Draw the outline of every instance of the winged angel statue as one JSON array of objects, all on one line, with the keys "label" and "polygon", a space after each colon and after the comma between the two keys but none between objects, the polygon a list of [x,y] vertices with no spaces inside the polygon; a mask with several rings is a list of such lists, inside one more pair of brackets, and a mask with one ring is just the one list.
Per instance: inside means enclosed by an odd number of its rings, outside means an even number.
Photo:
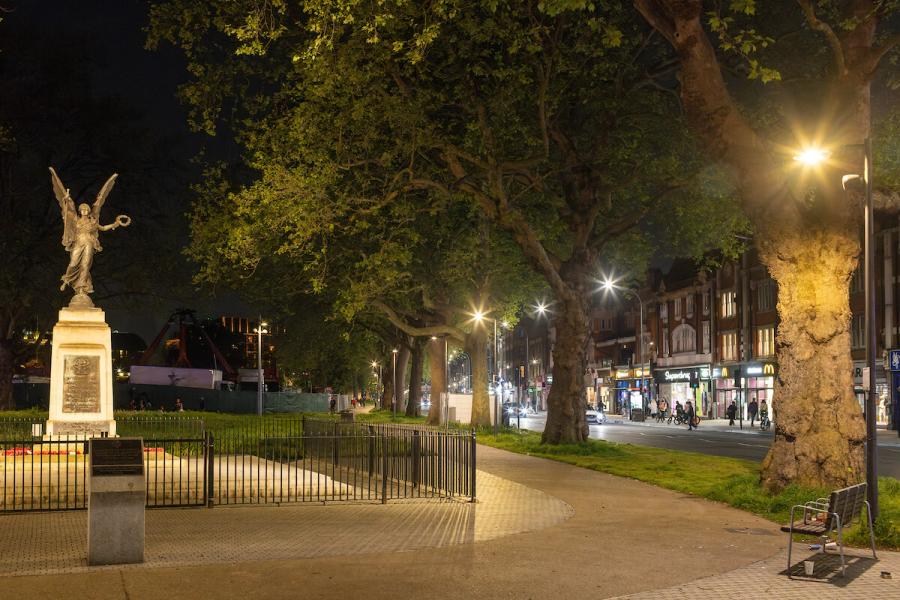
[{"label": "winged angel statue", "polygon": [[92,207],[85,203],[79,205],[77,211],[69,189],[65,188],[54,169],[50,167],[52,186],[61,209],[64,226],[62,244],[70,254],[70,260],[66,272],[61,278],[62,284],[59,289],[63,291],[67,285],[76,292],[69,305],[74,308],[83,308],[94,307],[88,294],[94,292],[90,272],[95,253],[102,250],[99,241],[99,232],[130,226],[131,218],[126,215],[118,215],[113,223],[106,225],[100,225],[100,211],[117,178],[117,174],[113,174],[101,188]]}]

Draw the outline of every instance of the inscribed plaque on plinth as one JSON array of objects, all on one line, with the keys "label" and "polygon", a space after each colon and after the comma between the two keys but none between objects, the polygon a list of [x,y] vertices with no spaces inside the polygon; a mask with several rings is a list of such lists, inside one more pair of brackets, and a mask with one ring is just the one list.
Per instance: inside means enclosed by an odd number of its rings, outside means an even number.
[{"label": "inscribed plaque on plinth", "polygon": [[62,413],[95,413],[100,412],[100,381],[99,377],[100,365],[98,356],[70,355],[65,356],[64,368]]}]

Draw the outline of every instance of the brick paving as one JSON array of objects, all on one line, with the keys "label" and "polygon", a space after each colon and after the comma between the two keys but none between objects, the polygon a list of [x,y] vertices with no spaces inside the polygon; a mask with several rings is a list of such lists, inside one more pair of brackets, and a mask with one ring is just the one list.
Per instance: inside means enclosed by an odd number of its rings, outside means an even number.
[{"label": "brick paving", "polygon": [[[398,501],[384,506],[372,503],[319,505],[246,506],[187,509],[157,509],[146,512],[146,561],[143,565],[110,568],[147,568],[215,563],[362,554],[380,552],[403,552],[477,542],[556,525],[575,514],[571,506],[545,493],[481,471],[478,475],[479,503],[459,501]],[[86,511],[11,514],[0,516],[0,575],[27,575],[80,572],[98,569],[86,566]]]},{"label": "brick paving", "polygon": [[[840,577],[840,561],[836,555],[797,551],[795,544],[791,573],[794,579],[786,577],[786,550],[762,561],[722,574],[701,579],[687,584],[624,596],[618,596],[616,600],[744,600],[750,598],[764,598],[776,600],[839,599],[896,600],[900,597],[900,553],[878,552],[878,560],[874,560],[869,553],[855,549],[847,550],[847,576]],[[812,577],[805,577],[803,560],[812,560],[815,566]],[[890,573],[892,578],[882,578],[882,572]]]},{"label": "brick paving", "polygon": [[[784,575],[786,535],[779,533],[777,525],[723,505],[634,481],[555,462],[479,447],[479,502],[395,502],[385,506],[368,504],[297,505],[155,510],[147,511],[147,562],[141,565],[93,568],[85,565],[86,512],[0,515],[0,598],[54,598],[106,600],[257,598],[358,598],[394,600],[399,596],[438,598],[518,598],[555,600],[573,598],[694,599],[900,598],[900,554],[882,552],[877,563],[854,550],[846,578],[836,577],[836,557],[816,554],[816,570],[811,580],[790,580]],[[799,570],[808,553],[803,545],[795,545],[795,566]],[[896,579],[881,579],[881,571],[890,571]]]}]

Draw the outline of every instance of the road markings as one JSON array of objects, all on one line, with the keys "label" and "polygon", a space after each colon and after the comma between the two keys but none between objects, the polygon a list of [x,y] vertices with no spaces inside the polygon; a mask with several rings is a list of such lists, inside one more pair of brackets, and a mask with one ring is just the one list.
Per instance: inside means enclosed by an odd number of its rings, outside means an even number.
[{"label": "road markings", "polygon": [[768,448],[770,446],[755,444],[748,444],[737,442],[737,445],[748,447]]}]

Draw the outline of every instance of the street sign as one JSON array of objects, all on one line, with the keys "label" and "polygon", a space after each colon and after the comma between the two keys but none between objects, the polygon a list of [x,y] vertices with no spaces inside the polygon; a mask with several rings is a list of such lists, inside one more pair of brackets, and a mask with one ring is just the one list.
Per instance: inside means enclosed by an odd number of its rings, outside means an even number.
[{"label": "street sign", "polygon": [[861,386],[864,391],[869,391],[870,387],[870,368],[865,366],[862,370],[862,384]]},{"label": "street sign", "polygon": [[889,351],[889,370],[894,371],[900,371],[900,349],[894,349]]}]

